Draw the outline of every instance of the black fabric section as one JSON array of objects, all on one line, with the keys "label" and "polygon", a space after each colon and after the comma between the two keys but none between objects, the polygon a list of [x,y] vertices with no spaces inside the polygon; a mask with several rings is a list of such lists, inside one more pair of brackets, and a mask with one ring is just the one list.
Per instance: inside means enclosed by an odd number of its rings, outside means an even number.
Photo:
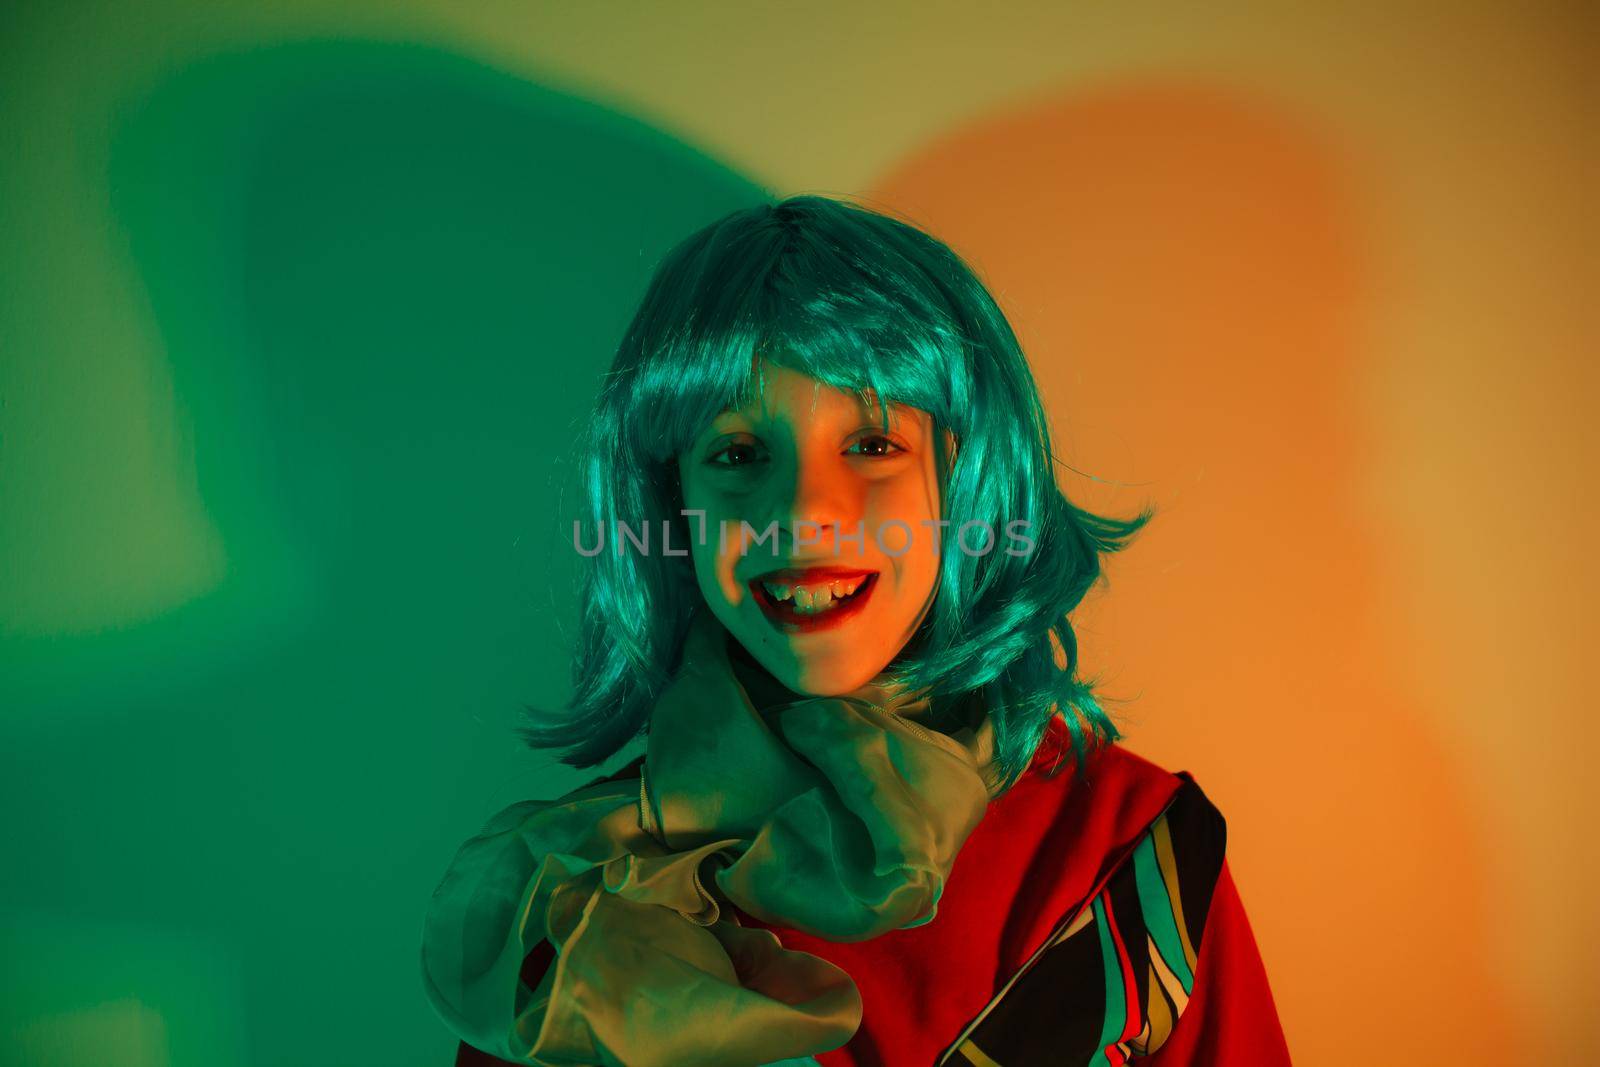
[{"label": "black fabric section", "polygon": [[492,1056],[465,1043],[461,1042],[458,1046],[454,1067],[512,1067],[519,1067],[515,1063]]},{"label": "black fabric section", "polygon": [[1046,949],[969,1037],[978,1047],[1004,1067],[1056,1067],[1085,1062],[1096,1048],[1105,1013],[1105,980],[1097,925],[1093,921],[1071,937]]},{"label": "black fabric section", "polygon": [[1196,783],[1186,775],[1180,775],[1184,782],[1166,814],[1177,870],[1184,917],[1193,948],[1199,952],[1210,904],[1225,856],[1226,836],[1226,820]]},{"label": "black fabric section", "polygon": [[530,992],[538,989],[540,983],[555,961],[555,953],[548,941],[541,939],[530,951],[526,957],[520,970],[520,979]]}]

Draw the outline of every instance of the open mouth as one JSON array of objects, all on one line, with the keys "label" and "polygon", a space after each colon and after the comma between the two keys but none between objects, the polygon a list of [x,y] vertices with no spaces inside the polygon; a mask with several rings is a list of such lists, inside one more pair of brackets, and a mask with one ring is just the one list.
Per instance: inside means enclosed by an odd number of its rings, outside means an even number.
[{"label": "open mouth", "polygon": [[811,632],[836,626],[859,613],[870,597],[878,577],[878,572],[836,567],[816,567],[778,570],[762,575],[747,584],[754,599],[770,623],[786,632]]}]

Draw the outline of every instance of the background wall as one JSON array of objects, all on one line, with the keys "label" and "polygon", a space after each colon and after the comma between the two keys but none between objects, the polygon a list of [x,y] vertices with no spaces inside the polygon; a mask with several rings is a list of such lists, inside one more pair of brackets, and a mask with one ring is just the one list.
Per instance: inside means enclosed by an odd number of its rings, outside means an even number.
[{"label": "background wall", "polygon": [[504,803],[562,791],[587,777],[523,752],[509,733],[519,706],[562,697],[571,597],[560,493],[571,437],[657,255],[689,230],[766,192],[852,194],[908,214],[967,254],[1015,318],[1054,416],[1069,494],[1122,514],[1151,499],[1162,513],[1079,612],[1086,668],[1105,672],[1134,749],[1200,780],[1230,819],[1230,852],[1298,1064],[1591,1062],[1597,876],[1586,833],[1595,735],[1583,684],[1593,632],[1597,375],[1583,282],[1593,283],[1593,10],[1578,4],[1101,5],[377,3],[7,4],[0,17],[0,548],[0,1061],[48,1065],[442,1064],[453,1043],[422,997],[416,962],[423,907],[455,847]]}]

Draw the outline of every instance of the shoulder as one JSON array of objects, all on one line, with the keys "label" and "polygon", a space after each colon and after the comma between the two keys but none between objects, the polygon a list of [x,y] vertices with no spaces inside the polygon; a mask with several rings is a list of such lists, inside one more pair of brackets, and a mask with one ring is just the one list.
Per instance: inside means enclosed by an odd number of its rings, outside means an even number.
[{"label": "shoulder", "polygon": [[995,802],[1005,822],[1023,821],[1038,824],[1042,832],[1072,842],[1076,850],[1085,849],[1103,855],[1115,853],[1146,831],[1171,802],[1191,787],[1198,792],[1189,773],[1171,771],[1117,743],[1106,744],[1091,752],[1080,765],[1073,761],[1064,723],[1053,720],[1026,773]]},{"label": "shoulder", "polygon": [[1154,819],[1156,810],[1183,796],[1185,807],[1215,811],[1191,773],[1185,770],[1172,771],[1114,741],[1093,751],[1080,766],[1073,763],[1065,725],[1058,717],[1052,721],[1027,771],[1017,784],[1029,784],[1035,794],[1056,793],[1077,807],[1092,806],[1120,814],[1118,822],[1135,824],[1132,828],[1142,828]]},{"label": "shoulder", "polygon": [[1125,747],[1122,743],[1114,742],[1099,748],[1076,774],[1088,789],[1107,794],[1126,792],[1171,792],[1176,790],[1185,778],[1186,772],[1173,772]]}]

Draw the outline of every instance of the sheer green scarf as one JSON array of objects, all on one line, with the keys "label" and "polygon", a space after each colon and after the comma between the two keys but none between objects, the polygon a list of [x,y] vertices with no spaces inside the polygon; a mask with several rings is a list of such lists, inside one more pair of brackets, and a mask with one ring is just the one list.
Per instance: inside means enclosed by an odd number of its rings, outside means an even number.
[{"label": "sheer green scarf", "polygon": [[[750,1067],[834,1049],[847,1042],[862,1021],[860,994],[846,973],[815,955],[787,950],[770,931],[740,926],[722,907],[727,900],[764,921],[838,941],[857,941],[932,921],[952,863],[994,796],[992,732],[987,721],[947,733],[929,728],[929,704],[874,681],[842,696],[810,698],[758,712],[731,669],[723,626],[703,610],[690,628],[680,669],[652,711],[645,762],[638,778],[596,783],[553,801],[524,801],[498,814],[458,852],[428,908],[422,954],[426,991],[443,1020],[467,1043],[508,1061],[533,1064],[678,1065]],[[554,961],[533,989],[519,979],[524,960],[543,940],[554,950]]]}]

